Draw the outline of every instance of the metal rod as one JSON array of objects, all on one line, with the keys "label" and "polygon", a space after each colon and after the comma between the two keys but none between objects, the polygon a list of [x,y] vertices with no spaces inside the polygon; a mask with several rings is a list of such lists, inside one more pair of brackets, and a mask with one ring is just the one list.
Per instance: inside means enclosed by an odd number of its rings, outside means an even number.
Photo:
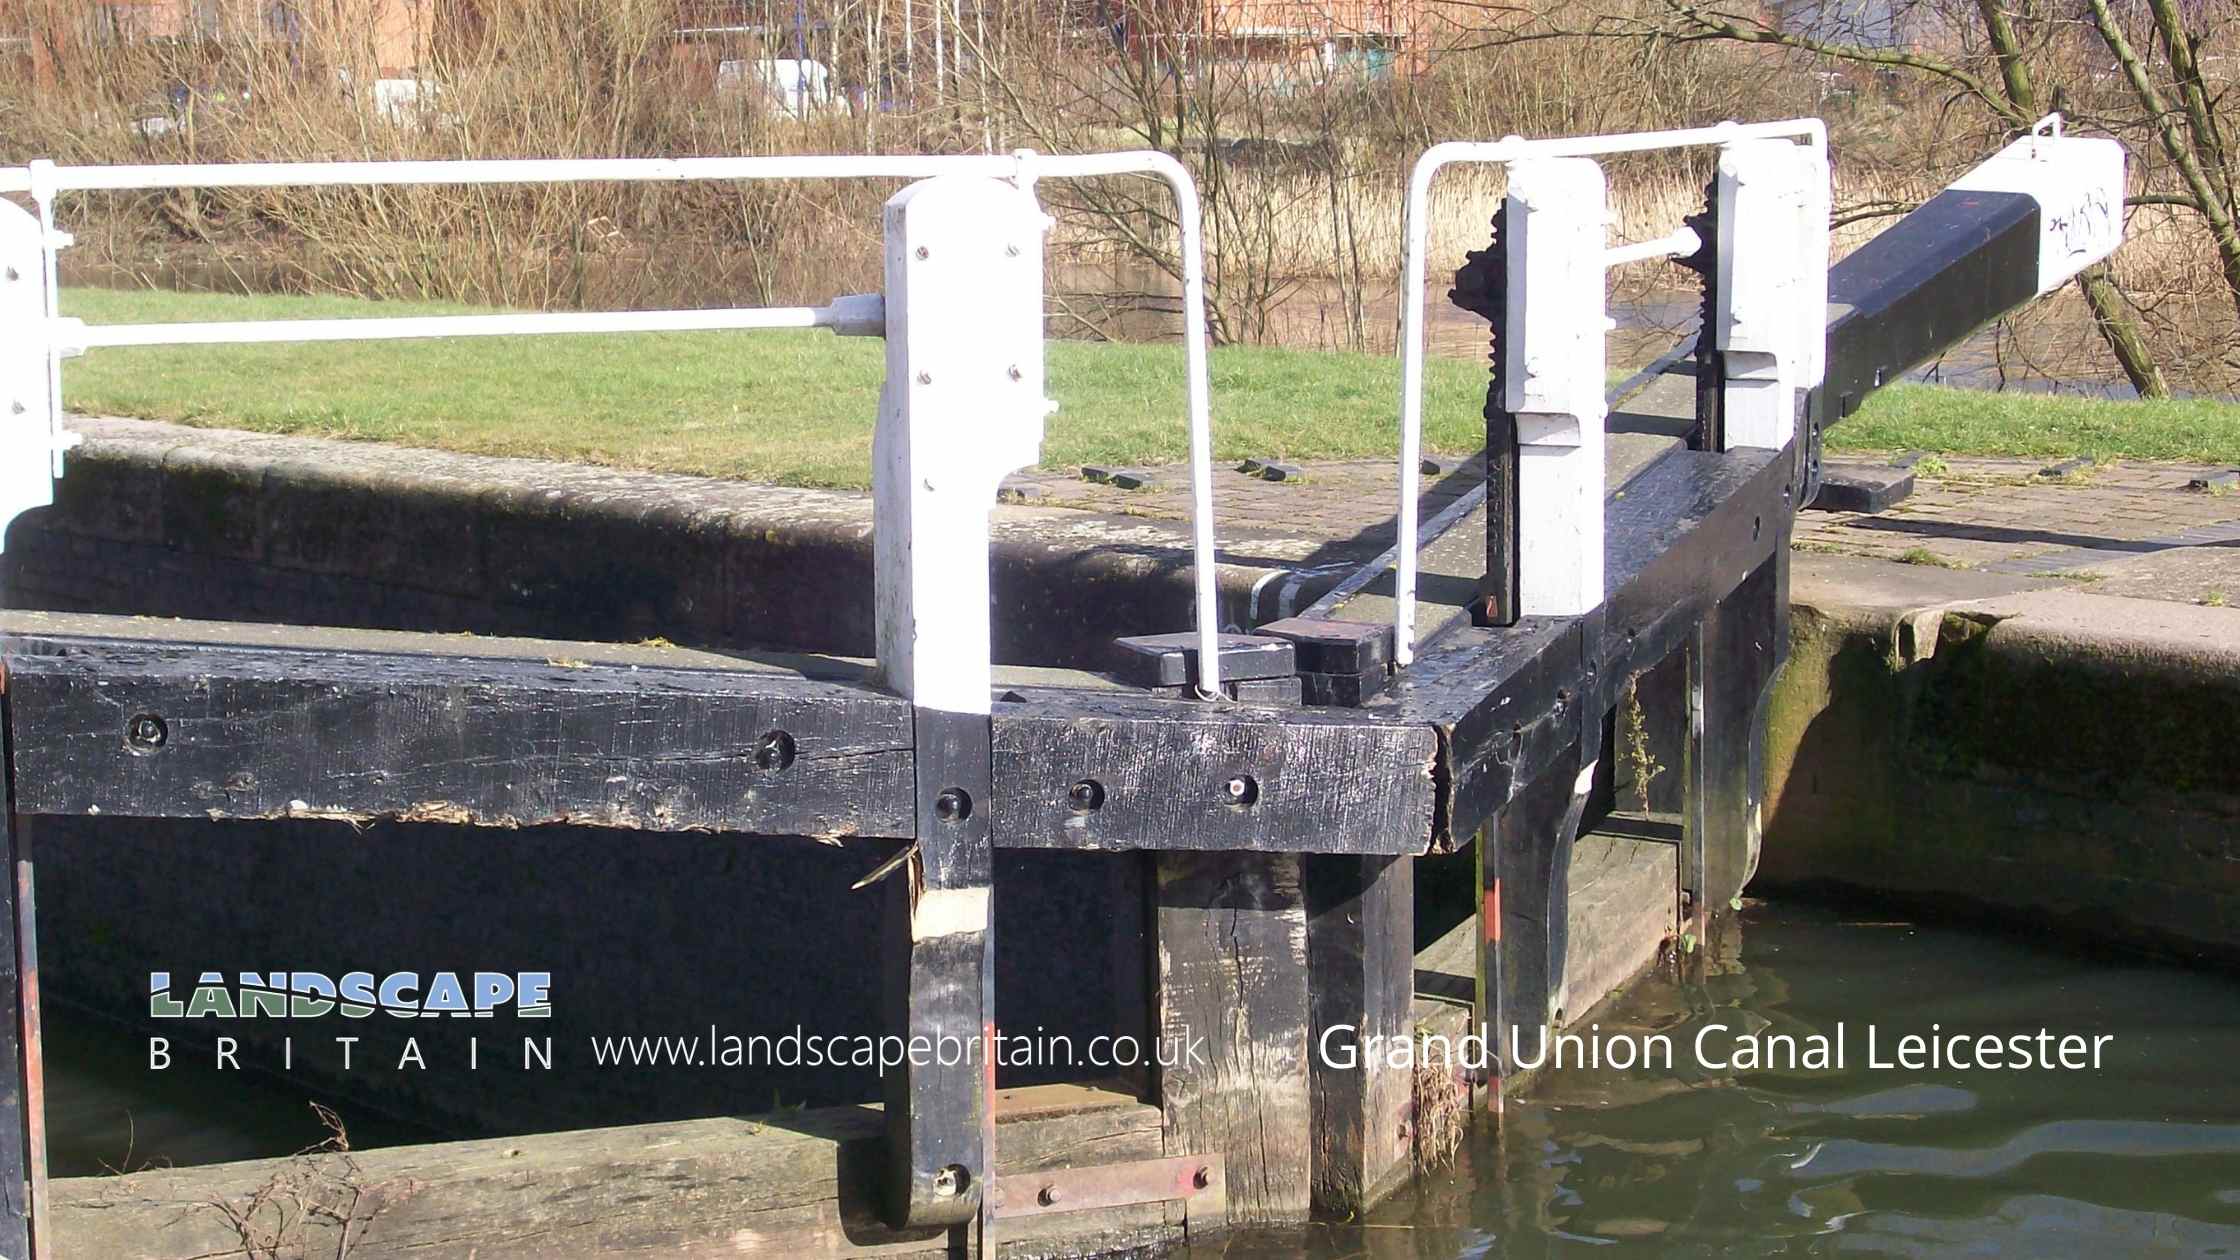
[{"label": "metal rod", "polygon": [[1692,229],[1683,227],[1663,237],[1612,248],[1604,252],[1604,266],[1616,266],[1640,261],[1693,254],[1702,247],[1702,238]]},{"label": "metal rod", "polygon": [[1023,151],[1009,155],[798,155],[664,159],[542,159],[182,165],[59,166],[41,163],[38,168],[0,168],[0,192],[119,191],[183,188],[248,188],[425,185],[491,185],[564,182],[664,182],[823,178],[918,178],[969,173],[1019,180],[1135,174],[1161,178],[1176,196],[1183,290],[1193,494],[1193,555],[1201,667],[1198,689],[1206,697],[1218,696],[1220,683],[1213,527],[1210,416],[1201,213],[1194,181],[1186,168],[1170,155],[1154,151],[1052,156]]},{"label": "metal rod", "polygon": [[1726,123],[1704,128],[1534,141],[1513,136],[1497,142],[1444,142],[1425,151],[1412,169],[1404,212],[1406,227],[1402,303],[1401,439],[1399,508],[1396,523],[1395,662],[1404,667],[1413,659],[1417,569],[1425,310],[1424,297],[1428,229],[1426,215],[1431,180],[1445,166],[1464,163],[1505,164],[1527,158],[1598,156],[1757,138],[1800,138],[1824,152],[1826,145],[1826,125],[1816,118],[1759,124]]},{"label": "metal rod", "polygon": [[831,326],[835,321],[830,307],[794,307],[634,312],[525,313],[461,316],[88,325],[62,321],[63,339],[84,348],[368,341],[456,337],[807,328]]}]

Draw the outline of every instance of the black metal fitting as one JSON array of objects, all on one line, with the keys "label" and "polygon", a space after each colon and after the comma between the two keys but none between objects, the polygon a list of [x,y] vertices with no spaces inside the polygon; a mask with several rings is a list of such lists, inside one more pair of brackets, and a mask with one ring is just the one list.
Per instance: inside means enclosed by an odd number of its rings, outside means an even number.
[{"label": "black metal fitting", "polygon": [[946,788],[936,796],[934,807],[937,818],[946,823],[959,823],[971,817],[973,805],[970,795],[961,788]]},{"label": "black metal fitting", "polygon": [[126,729],[126,744],[132,751],[144,753],[156,751],[167,743],[168,731],[166,723],[158,716],[151,714],[138,714],[129,719]]},{"label": "black metal fitting", "polygon": [[774,730],[763,736],[758,743],[754,755],[754,764],[762,770],[784,770],[794,763],[796,755],[796,745],[790,734],[783,730]]},{"label": "black metal fitting", "polygon": [[1094,779],[1084,779],[1074,784],[1068,792],[1069,809],[1076,814],[1088,814],[1102,807],[1105,794],[1102,785]]}]

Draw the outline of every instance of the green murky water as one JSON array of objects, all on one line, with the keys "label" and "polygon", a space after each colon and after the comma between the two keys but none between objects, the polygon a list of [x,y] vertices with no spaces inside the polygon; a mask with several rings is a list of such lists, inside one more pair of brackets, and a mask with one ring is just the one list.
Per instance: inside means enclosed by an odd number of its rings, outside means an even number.
[{"label": "green murky water", "polygon": [[[1806,1256],[2007,1257],[2240,1256],[2240,977],[2040,949],[2013,937],[1790,905],[1746,913],[1738,949],[1700,986],[1651,981],[1598,1020],[1606,1039],[1663,1033],[1677,1048],[1674,1066],[1553,1072],[1496,1134],[1481,1130],[1454,1163],[1357,1223],[1232,1241],[1196,1254],[1242,1260],[1288,1257]],[[134,1040],[59,1019],[50,1028],[50,1139],[56,1175],[284,1153],[317,1142],[325,1132],[296,1095],[249,1078],[146,1073]],[[1872,1024],[1885,1060],[1896,1037],[1935,1031],[2009,1036],[2039,1031],[2108,1037],[2098,1071],[1872,1068],[1865,1062],[1864,1029]],[[1719,1069],[1696,1062],[1693,1039],[1708,1024],[1751,1036],[1831,1034],[1846,1026],[1848,1062],[1842,1069]],[[1713,1059],[1729,1055],[1734,1037],[1715,1033],[1704,1042]],[[364,1132],[374,1144],[417,1136]]]},{"label": "green murky water", "polygon": [[[1790,1256],[2003,1257],[2240,1256],[2240,979],[2171,967],[2093,960],[1996,935],[1783,905],[1746,914],[1739,952],[1700,987],[1652,982],[1599,1021],[1606,1033],[1668,1033],[1678,1049],[1675,1068],[1564,1071],[1510,1110],[1501,1134],[1479,1133],[1453,1165],[1360,1222],[1203,1250],[1235,1260],[1306,1254],[1317,1257]],[[1870,1069],[1860,1039],[1872,1023],[1885,1061],[1902,1034],[2109,1034],[2099,1071]],[[1751,1035],[1832,1033],[1840,1021],[1850,1032],[1843,1070],[1716,1070],[1697,1066],[1691,1040],[1708,1024]],[[1706,1037],[1706,1059],[1725,1059],[1734,1040],[1720,1032]]]}]

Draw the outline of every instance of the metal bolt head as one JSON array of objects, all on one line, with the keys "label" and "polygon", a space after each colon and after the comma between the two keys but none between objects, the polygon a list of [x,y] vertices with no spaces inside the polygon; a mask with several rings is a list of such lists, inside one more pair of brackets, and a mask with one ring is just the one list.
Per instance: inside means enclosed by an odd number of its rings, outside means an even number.
[{"label": "metal bolt head", "polygon": [[1057,1185],[1046,1185],[1039,1190],[1038,1201],[1044,1207],[1054,1206],[1063,1200],[1063,1196]]},{"label": "metal bolt head", "polygon": [[1227,780],[1223,787],[1224,796],[1233,805],[1244,806],[1252,804],[1257,798],[1257,782],[1249,775],[1238,775]]},{"label": "metal bolt head", "polygon": [[918,259],[923,260],[929,258],[930,254],[928,247],[921,245],[915,250],[915,255]]},{"label": "metal bolt head", "polygon": [[126,742],[135,750],[152,751],[161,747],[167,742],[168,735],[167,726],[161,718],[152,714],[139,714],[127,721]]},{"label": "metal bolt head", "polygon": [[1069,808],[1075,813],[1082,814],[1093,812],[1100,808],[1104,800],[1104,791],[1100,783],[1090,778],[1075,783],[1069,790],[1068,797]]},{"label": "metal bolt head", "polygon": [[961,1166],[951,1165],[938,1170],[932,1177],[932,1188],[935,1195],[941,1198],[953,1198],[963,1189],[967,1174]]},{"label": "metal bolt head", "polygon": [[762,770],[782,770],[790,767],[796,756],[795,742],[787,731],[777,730],[767,734],[758,742],[754,755],[754,764]]},{"label": "metal bolt head", "polygon": [[962,822],[971,816],[973,806],[969,794],[962,789],[952,787],[939,792],[935,802],[935,813],[938,819],[946,823]]}]

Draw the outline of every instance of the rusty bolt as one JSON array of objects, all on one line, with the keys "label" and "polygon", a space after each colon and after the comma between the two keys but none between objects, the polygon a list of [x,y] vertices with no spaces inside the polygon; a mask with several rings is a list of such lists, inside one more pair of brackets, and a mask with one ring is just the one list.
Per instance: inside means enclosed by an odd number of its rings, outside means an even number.
[{"label": "rusty bolt", "polygon": [[940,792],[935,801],[935,813],[938,819],[947,823],[956,823],[968,819],[972,812],[972,802],[969,794],[962,789],[951,787]]},{"label": "rusty bolt", "polygon": [[1045,1207],[1054,1206],[1062,1201],[1063,1196],[1057,1185],[1044,1185],[1038,1195],[1038,1202]]},{"label": "rusty bolt", "polygon": [[152,751],[161,747],[166,743],[168,735],[166,723],[159,717],[151,714],[142,714],[132,717],[128,722],[126,734],[127,743],[136,750]]}]

